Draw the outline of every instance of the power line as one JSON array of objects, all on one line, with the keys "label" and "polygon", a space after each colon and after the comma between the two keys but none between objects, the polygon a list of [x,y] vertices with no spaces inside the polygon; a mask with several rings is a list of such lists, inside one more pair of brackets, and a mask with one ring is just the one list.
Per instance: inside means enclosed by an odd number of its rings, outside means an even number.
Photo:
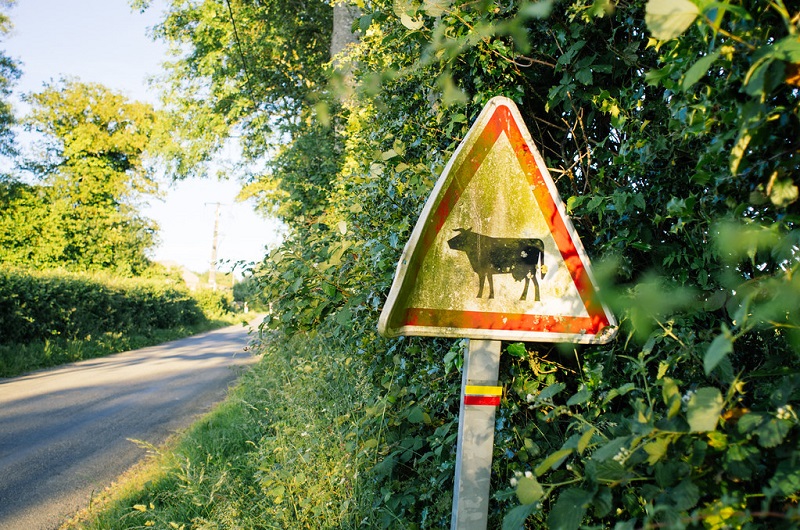
[{"label": "power line", "polygon": [[243,51],[242,46],[230,1],[231,0],[225,0],[232,27],[237,49],[245,76],[247,91],[253,105],[254,112],[258,110],[255,98],[254,98],[250,75],[248,69],[246,60]]}]

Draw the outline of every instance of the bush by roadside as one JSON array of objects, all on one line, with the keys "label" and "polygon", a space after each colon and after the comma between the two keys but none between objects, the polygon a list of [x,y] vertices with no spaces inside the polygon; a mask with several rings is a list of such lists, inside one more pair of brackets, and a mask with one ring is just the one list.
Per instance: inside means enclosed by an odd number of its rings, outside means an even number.
[{"label": "bush by roadside", "polygon": [[378,494],[370,470],[380,458],[368,419],[375,416],[377,408],[367,406],[379,399],[361,363],[351,356],[329,354],[331,340],[328,336],[298,334],[296,340],[261,348],[262,360],[245,373],[226,401],[192,427],[168,448],[151,448],[154,457],[127,474],[118,484],[94,498],[91,506],[61,529],[185,528],[264,528],[378,528],[380,514],[372,510]]},{"label": "bush by roadside", "polygon": [[121,279],[102,276],[49,271],[42,272],[0,267],[0,377],[8,377],[32,370],[100,356],[159,343],[230,324],[234,315],[229,294],[210,292],[197,299],[186,290],[158,279]]}]

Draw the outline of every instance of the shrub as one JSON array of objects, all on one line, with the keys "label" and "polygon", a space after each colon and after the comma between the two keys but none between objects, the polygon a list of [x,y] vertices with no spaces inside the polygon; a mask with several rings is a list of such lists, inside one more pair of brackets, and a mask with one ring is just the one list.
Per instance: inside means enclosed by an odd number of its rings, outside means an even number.
[{"label": "shrub", "polygon": [[196,300],[186,291],[157,280],[115,279],[59,272],[36,272],[5,268],[0,269],[0,343],[23,343],[52,339],[58,337],[69,340],[101,335],[105,333],[131,333],[197,324],[205,318]]}]

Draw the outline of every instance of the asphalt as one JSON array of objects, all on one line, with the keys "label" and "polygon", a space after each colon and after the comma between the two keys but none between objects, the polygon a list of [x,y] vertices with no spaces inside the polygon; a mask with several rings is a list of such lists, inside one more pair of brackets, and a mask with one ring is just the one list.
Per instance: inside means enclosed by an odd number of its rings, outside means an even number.
[{"label": "asphalt", "polygon": [[53,530],[79,510],[85,508],[93,497],[147,454],[146,444],[160,445],[171,435],[182,431],[226,396],[229,387],[243,370],[257,359],[245,350],[251,338],[250,327],[237,325],[161,345],[76,363],[9,379],[0,379],[0,530]]}]

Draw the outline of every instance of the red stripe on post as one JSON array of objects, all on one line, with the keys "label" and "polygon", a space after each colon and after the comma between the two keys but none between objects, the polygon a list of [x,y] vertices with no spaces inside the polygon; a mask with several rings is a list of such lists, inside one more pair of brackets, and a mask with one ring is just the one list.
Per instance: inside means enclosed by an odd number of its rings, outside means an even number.
[{"label": "red stripe on post", "polygon": [[498,406],[500,405],[500,396],[487,396],[469,395],[464,396],[464,405]]}]

